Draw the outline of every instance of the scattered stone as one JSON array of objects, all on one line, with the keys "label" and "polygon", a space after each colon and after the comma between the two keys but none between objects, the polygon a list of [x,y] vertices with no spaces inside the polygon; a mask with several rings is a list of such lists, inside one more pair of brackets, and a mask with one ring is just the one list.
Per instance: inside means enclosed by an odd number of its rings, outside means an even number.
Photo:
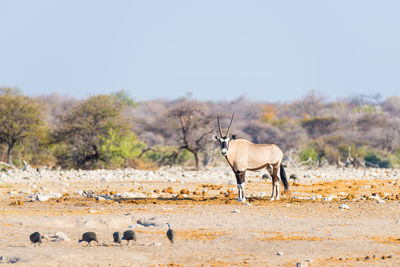
[{"label": "scattered stone", "polygon": [[55,241],[69,241],[70,239],[62,232],[58,231],[57,233],[56,231],[55,238],[56,238]]},{"label": "scattered stone", "polygon": [[349,207],[347,204],[343,204],[339,206],[339,209],[343,210],[344,209],[350,209],[350,205]]},{"label": "scattered stone", "polygon": [[107,200],[105,197],[101,196],[97,196],[94,198],[98,201],[103,201]]},{"label": "scattered stone", "polygon": [[62,194],[58,193],[51,192],[46,194],[46,193],[39,192],[39,193],[34,194],[27,196],[30,198],[34,201],[38,201],[43,202],[48,200],[52,198],[54,198],[58,199],[62,197]]},{"label": "scattered stone", "polygon": [[92,190],[87,190],[89,191],[83,191],[81,195],[86,198],[95,198],[97,194]]},{"label": "scattered stone", "polygon": [[230,212],[232,213],[240,213],[240,210],[236,209],[232,211]]},{"label": "scattered stone", "polygon": [[12,264],[20,262],[21,259],[15,256],[7,257],[4,259],[1,255],[0,257],[0,263],[11,264]]},{"label": "scattered stone", "polygon": [[284,207],[291,207],[291,204],[285,204]]},{"label": "scattered stone", "polygon": [[141,219],[137,220],[137,224],[141,225],[145,227],[153,227],[162,226],[162,224],[158,223],[155,221],[153,221],[157,218],[154,217],[149,219],[143,218],[139,218]]},{"label": "scattered stone", "polygon": [[296,263],[296,267],[308,267],[308,262],[302,261],[303,262],[298,262]]},{"label": "scattered stone", "polygon": [[327,197],[323,197],[323,200],[326,201],[331,201],[335,198],[337,197],[335,196],[331,196],[333,195]]},{"label": "scattered stone", "polygon": [[285,254],[282,252],[277,252],[278,257],[279,256],[283,256]]}]

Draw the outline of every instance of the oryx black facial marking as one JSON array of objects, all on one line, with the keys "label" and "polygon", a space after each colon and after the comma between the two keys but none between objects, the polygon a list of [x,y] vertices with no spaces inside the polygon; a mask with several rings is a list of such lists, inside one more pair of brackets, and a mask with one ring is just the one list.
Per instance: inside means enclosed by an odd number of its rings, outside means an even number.
[{"label": "oryx black facial marking", "polygon": [[233,113],[230,123],[230,124],[227,131],[225,135],[223,135],[221,130],[218,114],[217,117],[218,126],[220,137],[216,136],[216,138],[220,143],[221,153],[225,156],[227,155],[229,148],[229,142],[231,139],[229,138],[229,134],[233,119],[234,115]]},{"label": "oryx black facial marking", "polygon": [[217,137],[216,139],[220,142],[220,146],[221,152],[225,157],[227,155],[229,147],[229,143],[230,139],[229,137],[220,137],[222,138]]}]

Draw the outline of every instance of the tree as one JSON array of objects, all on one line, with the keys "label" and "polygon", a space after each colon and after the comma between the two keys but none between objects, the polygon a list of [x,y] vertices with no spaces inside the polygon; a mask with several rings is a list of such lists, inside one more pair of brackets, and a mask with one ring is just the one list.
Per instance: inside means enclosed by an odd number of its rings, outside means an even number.
[{"label": "tree", "polygon": [[25,141],[27,137],[36,135],[44,123],[42,119],[42,111],[39,104],[34,99],[24,96],[16,94],[11,94],[7,92],[0,95],[0,143],[6,144],[6,159],[7,163],[10,163],[12,159],[12,152],[15,146]]},{"label": "tree", "polygon": [[118,138],[129,133],[129,124],[124,119],[121,114],[121,107],[114,97],[106,95],[99,95],[88,98],[86,101],[81,101],[64,116],[60,118],[61,123],[60,128],[56,134],[56,140],[60,146],[57,157],[62,166],[66,167],[91,168],[95,167],[98,162],[107,162],[110,149],[104,149],[108,145],[107,141],[110,137],[114,141]]},{"label": "tree", "polygon": [[116,100],[119,104],[124,105],[131,107],[136,107],[137,105],[137,104],[134,99],[130,97],[129,92],[125,90],[120,90],[112,94],[116,99]]},{"label": "tree", "polygon": [[195,159],[196,169],[201,169],[201,164],[200,153],[205,152],[211,148],[208,146],[213,144],[212,136],[211,135],[214,130],[211,126],[214,119],[212,115],[207,114],[203,106],[197,102],[193,101],[184,101],[177,107],[172,109],[169,113],[169,117],[177,119],[178,123],[178,128],[181,134],[179,140],[181,144],[180,149],[185,149],[192,153]]},{"label": "tree", "polygon": [[302,126],[307,132],[312,139],[317,138],[328,133],[329,133],[334,130],[335,124],[338,120],[336,118],[332,117],[313,117],[315,118],[306,119],[302,120],[301,124]]},{"label": "tree", "polygon": [[301,99],[297,101],[285,105],[281,105],[279,114],[284,117],[293,118],[312,118],[317,116],[321,116],[321,112],[325,105],[324,101],[324,97],[319,91],[311,90]]}]

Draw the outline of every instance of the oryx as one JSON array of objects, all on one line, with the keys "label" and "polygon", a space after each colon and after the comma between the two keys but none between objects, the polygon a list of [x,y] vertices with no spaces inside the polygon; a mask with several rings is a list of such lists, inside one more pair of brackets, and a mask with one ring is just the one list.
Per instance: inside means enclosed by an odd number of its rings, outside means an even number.
[{"label": "oryx", "polygon": [[220,137],[216,136],[214,137],[219,141],[222,155],[224,156],[234,172],[236,177],[238,190],[238,201],[245,202],[244,189],[245,177],[245,173],[247,170],[254,171],[265,168],[268,170],[272,166],[272,194],[270,200],[279,200],[280,195],[279,188],[279,174],[280,172],[280,177],[284,185],[285,191],[289,190],[289,186],[284,168],[282,164],[283,153],[277,145],[273,144],[256,144],[244,139],[236,139],[234,140],[230,139],[229,134],[234,116],[233,113],[229,126],[225,135],[223,136],[220,125],[219,118],[217,115],[218,128]]}]

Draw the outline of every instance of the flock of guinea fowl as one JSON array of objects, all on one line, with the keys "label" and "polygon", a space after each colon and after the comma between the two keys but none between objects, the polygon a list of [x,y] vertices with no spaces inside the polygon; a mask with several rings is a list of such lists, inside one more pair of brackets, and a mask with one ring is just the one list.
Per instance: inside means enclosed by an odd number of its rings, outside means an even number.
[{"label": "flock of guinea fowl", "polygon": [[[126,240],[128,245],[131,240],[136,242],[136,236],[135,232],[131,230],[128,230],[123,233],[119,232],[114,232],[113,235],[113,242],[116,243],[121,244],[122,240]],[[86,232],[82,234],[82,239],[79,240],[79,243],[83,241],[87,242],[87,246],[91,246],[91,242],[94,241],[98,243],[97,236],[95,232]],[[30,239],[32,243],[36,246],[36,244],[41,244],[42,242],[42,237],[40,233],[39,232],[35,232],[30,235]],[[172,230],[169,223],[167,223],[168,227],[166,234],[167,237],[170,242],[170,244],[173,244],[175,239],[175,235],[176,235],[174,230]]]}]

